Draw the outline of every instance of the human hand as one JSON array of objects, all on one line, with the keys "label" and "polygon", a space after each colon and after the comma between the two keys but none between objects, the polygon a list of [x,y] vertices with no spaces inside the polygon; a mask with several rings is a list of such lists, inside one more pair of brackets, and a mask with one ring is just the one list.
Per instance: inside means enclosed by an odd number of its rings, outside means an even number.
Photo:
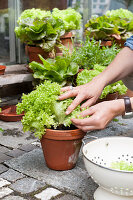
[{"label": "human hand", "polygon": [[80,113],[81,117],[83,117],[90,116],[90,117],[82,119],[71,119],[72,123],[78,128],[85,132],[98,129],[104,129],[111,120],[115,117],[124,113],[125,108],[124,104],[124,100],[122,99],[118,99],[120,100],[106,101],[102,102],[97,104],[82,112]]},{"label": "human hand", "polygon": [[83,101],[87,99],[87,101],[86,102],[82,104],[81,108],[90,106],[95,103],[101,94],[104,87],[104,86],[102,83],[101,84],[97,78],[94,78],[92,81],[86,84],[80,86],[74,87],[71,90],[71,86],[65,87],[60,90],[64,92],[66,92],[59,96],[59,100],[63,100],[72,97],[76,97],[73,101],[72,103],[68,108],[66,112],[67,115],[71,113],[73,109],[74,109]]}]

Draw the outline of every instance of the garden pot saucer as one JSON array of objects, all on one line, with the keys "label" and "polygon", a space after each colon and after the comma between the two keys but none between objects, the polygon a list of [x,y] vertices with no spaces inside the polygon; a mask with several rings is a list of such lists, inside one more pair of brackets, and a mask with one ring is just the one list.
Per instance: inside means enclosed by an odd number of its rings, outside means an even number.
[{"label": "garden pot saucer", "polygon": [[13,122],[20,121],[24,115],[24,114],[17,115],[16,110],[16,105],[8,105],[10,106],[6,106],[2,107],[2,111],[0,113],[0,120],[8,122]]},{"label": "garden pot saucer", "polygon": [[4,75],[6,67],[5,65],[0,65],[0,75]]}]

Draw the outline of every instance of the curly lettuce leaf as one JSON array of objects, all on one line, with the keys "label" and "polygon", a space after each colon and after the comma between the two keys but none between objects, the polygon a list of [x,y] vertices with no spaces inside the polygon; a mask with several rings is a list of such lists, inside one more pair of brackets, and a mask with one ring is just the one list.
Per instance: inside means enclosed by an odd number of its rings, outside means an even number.
[{"label": "curly lettuce leaf", "polygon": [[62,19],[64,23],[66,33],[67,32],[68,32],[72,30],[79,29],[80,27],[81,21],[81,17],[80,13],[71,8],[68,8],[64,10],[59,10],[58,8],[54,8],[52,14],[53,18],[58,19]]},{"label": "curly lettuce leaf", "polygon": [[71,118],[72,118],[79,114],[80,110],[80,106],[77,107],[71,114],[67,115],[66,116],[65,112],[67,108],[71,103],[73,99],[69,99],[61,101],[58,100],[58,95],[60,95],[60,92],[61,86],[57,83],[49,81],[45,81],[44,84],[40,84],[40,85],[36,87],[38,88],[27,95],[23,94],[22,98],[22,102],[17,104],[17,113],[19,114],[23,112],[23,110],[25,114],[22,120],[23,130],[26,131],[30,131],[34,132],[35,137],[41,138],[45,133],[45,129],[48,128],[56,128],[61,125],[68,126],[72,125]]},{"label": "curly lettuce leaf", "polygon": [[133,20],[133,13],[130,11],[126,9],[120,8],[121,9],[112,10],[108,10],[106,13],[107,16],[115,17],[119,17],[123,19],[128,18],[126,19]]}]

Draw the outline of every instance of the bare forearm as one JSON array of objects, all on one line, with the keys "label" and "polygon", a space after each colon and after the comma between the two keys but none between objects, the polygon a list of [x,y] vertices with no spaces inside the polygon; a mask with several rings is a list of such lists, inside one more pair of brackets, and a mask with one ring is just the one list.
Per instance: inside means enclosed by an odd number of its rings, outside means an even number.
[{"label": "bare forearm", "polygon": [[101,74],[97,77],[101,83],[105,86],[109,84],[113,83],[119,80],[120,80],[129,74],[133,72],[133,50],[127,47],[124,47],[112,62]]}]

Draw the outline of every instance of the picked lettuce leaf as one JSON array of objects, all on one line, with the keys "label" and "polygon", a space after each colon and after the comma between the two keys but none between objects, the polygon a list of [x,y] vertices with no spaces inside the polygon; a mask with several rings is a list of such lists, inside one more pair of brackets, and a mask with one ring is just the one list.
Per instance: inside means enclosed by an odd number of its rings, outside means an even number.
[{"label": "picked lettuce leaf", "polygon": [[124,161],[119,161],[121,162],[113,162],[111,163],[111,167],[110,168],[119,170],[128,171],[133,171],[133,163],[128,163]]}]

